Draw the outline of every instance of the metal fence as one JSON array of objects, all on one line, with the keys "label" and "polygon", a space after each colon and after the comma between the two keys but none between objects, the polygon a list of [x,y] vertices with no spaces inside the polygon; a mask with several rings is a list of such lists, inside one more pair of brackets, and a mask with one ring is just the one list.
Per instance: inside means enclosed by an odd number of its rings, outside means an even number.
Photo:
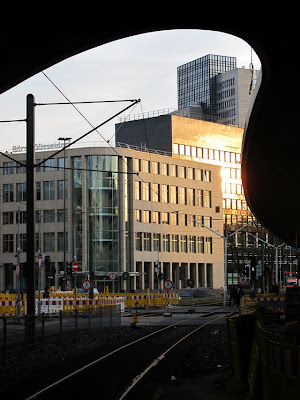
[{"label": "metal fence", "polygon": [[119,326],[121,325],[121,312],[119,306],[108,306],[93,310],[89,309],[84,313],[79,313],[76,309],[74,313],[64,314],[60,311],[56,316],[48,316],[44,313],[39,317],[27,315],[21,318],[9,317],[0,317],[0,361],[3,365],[9,360],[15,358],[19,358],[29,352],[44,350],[49,344],[62,344],[64,340],[70,337],[78,338],[78,336],[92,331]]}]

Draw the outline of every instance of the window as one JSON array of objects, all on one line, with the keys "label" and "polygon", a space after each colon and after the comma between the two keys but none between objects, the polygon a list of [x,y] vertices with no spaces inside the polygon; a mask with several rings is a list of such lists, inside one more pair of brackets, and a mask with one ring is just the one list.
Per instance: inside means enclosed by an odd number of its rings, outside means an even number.
[{"label": "window", "polygon": [[172,164],[169,166],[169,175],[175,177],[177,176],[177,166]]},{"label": "window", "polygon": [[[58,232],[58,242],[57,251],[64,251],[64,232]],[[68,251],[68,234],[66,231],[66,251]]]},{"label": "window", "polygon": [[138,222],[142,222],[142,219],[141,210],[136,209],[135,212],[135,221]]},{"label": "window", "polygon": [[149,201],[151,200],[150,197],[150,183],[144,182],[142,182],[143,194],[143,200]]},{"label": "window", "polygon": [[139,200],[143,199],[141,197],[141,183],[143,182],[139,181],[135,181],[135,200]]},{"label": "window", "polygon": [[3,215],[3,225],[9,224],[13,224],[14,223],[13,218],[13,212],[4,212]]},{"label": "window", "polygon": [[212,237],[206,237],[205,240],[205,253],[208,254],[212,254]]},{"label": "window", "polygon": [[55,159],[49,159],[44,162],[44,171],[47,172],[53,171],[55,170],[54,166],[55,168]]},{"label": "window", "polygon": [[197,252],[198,253],[202,253],[203,255],[204,251],[204,237],[202,236],[197,236],[196,242]]},{"label": "window", "polygon": [[150,211],[146,210],[144,210],[143,213],[143,220],[142,218],[143,223],[150,223],[151,221],[151,216]]},{"label": "window", "polygon": [[196,194],[196,206],[199,207],[203,207],[203,190],[201,189],[197,189]]},{"label": "window", "polygon": [[153,251],[160,251],[161,247],[160,241],[160,237],[161,237],[159,233],[154,233],[153,236]]},{"label": "window", "polygon": [[180,248],[181,252],[187,253],[187,236],[185,235],[181,235],[180,238]]},{"label": "window", "polygon": [[143,235],[143,247],[144,251],[151,251],[151,233],[144,232]]},{"label": "window", "polygon": [[196,253],[196,240],[195,236],[189,236],[189,253]]},{"label": "window", "polygon": [[4,253],[13,252],[13,234],[4,234],[3,237],[3,251]]},{"label": "window", "polygon": [[195,189],[189,188],[188,187],[186,191],[187,193],[187,205],[189,205],[194,206],[195,204]]},{"label": "window", "polygon": [[170,217],[170,224],[173,225],[178,225],[179,221],[178,220],[178,213],[176,212],[171,212]]},{"label": "window", "polygon": [[166,175],[164,176],[168,175],[168,164],[164,163],[161,163],[160,166],[161,170],[160,168],[160,174],[162,175]]},{"label": "window", "polygon": [[167,212],[161,212],[161,223],[164,224],[169,224],[169,213]]},{"label": "window", "polygon": [[44,223],[50,223],[55,222],[55,211],[53,210],[44,210]]},{"label": "window", "polygon": [[207,190],[204,190],[204,202],[203,206],[206,207],[210,208],[211,206],[211,191]]},{"label": "window", "polygon": [[20,162],[24,165],[17,164],[16,174],[17,172],[17,174],[26,173],[26,162],[25,160]]},{"label": "window", "polygon": [[172,252],[179,252],[179,235],[173,234],[172,235],[172,239],[171,237],[172,245]]},{"label": "window", "polygon": [[152,184],[152,201],[154,202],[158,202],[159,200],[159,194],[160,188],[159,184],[153,183]]},{"label": "window", "polygon": [[159,174],[159,163],[154,161],[152,161],[152,173],[155,174]]},{"label": "window", "polygon": [[203,225],[207,227],[212,228],[212,217],[210,216],[204,216],[203,219]]},{"label": "window", "polygon": [[[64,199],[64,195],[65,194],[66,198],[67,200],[68,196],[68,182],[63,180],[58,180],[57,183],[57,199]],[[64,193],[64,181],[66,184],[66,188],[65,193]]]},{"label": "window", "polygon": [[163,234],[162,237],[162,251],[166,252],[170,252],[170,235],[168,234]]},{"label": "window", "polygon": [[47,251],[54,252],[55,250],[55,236],[54,232],[50,232],[48,233],[44,233],[44,249],[45,253]]},{"label": "window", "polygon": [[65,166],[64,164],[64,158],[58,158],[57,161],[58,170],[62,170],[64,169],[64,165],[67,169],[68,165],[68,159],[66,156],[65,160]]},{"label": "window", "polygon": [[161,184],[161,194],[160,192],[161,201],[168,203],[169,201],[169,185]]},{"label": "window", "polygon": [[55,198],[55,190],[54,181],[45,181],[44,184],[44,200],[54,200]]},{"label": "window", "polygon": [[175,186],[170,186],[170,203],[177,204],[178,204],[178,188]]},{"label": "window", "polygon": [[[20,234],[20,251],[22,252],[26,252],[27,250],[26,234]],[[18,244],[18,238],[16,234],[16,244]],[[16,246],[16,248],[16,253],[18,250]]]},{"label": "window", "polygon": [[36,199],[37,201],[41,200],[41,182],[36,182]]},{"label": "window", "polygon": [[13,162],[4,162],[3,165],[3,174],[5,175],[12,174],[14,173]]},{"label": "window", "polygon": [[13,202],[14,200],[13,191],[14,187],[13,184],[4,184],[3,187],[3,201],[4,203],[9,202]]},{"label": "window", "polygon": [[18,201],[22,202],[26,201],[26,183],[17,183],[16,186],[16,201]]},{"label": "window", "polygon": [[135,247],[137,251],[142,251],[142,232],[136,232],[135,235]]},{"label": "window", "polygon": [[174,143],[173,146],[173,154],[179,154],[179,145]]},{"label": "window", "polygon": [[57,212],[57,222],[63,222],[64,220],[64,210],[62,209],[58,209]]},{"label": "window", "polygon": [[203,180],[207,182],[211,182],[211,171],[207,170],[204,170]]},{"label": "window", "polygon": [[160,222],[160,212],[156,211],[153,211],[152,214],[152,223],[154,223],[159,224]]}]

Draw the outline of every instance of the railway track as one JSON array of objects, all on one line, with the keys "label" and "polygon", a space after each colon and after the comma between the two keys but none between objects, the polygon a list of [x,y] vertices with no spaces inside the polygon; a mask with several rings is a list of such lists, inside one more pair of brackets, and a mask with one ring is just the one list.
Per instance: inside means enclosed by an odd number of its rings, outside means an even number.
[{"label": "railway track", "polygon": [[[151,387],[155,392],[155,384],[150,384],[158,381],[167,370],[170,375],[170,369],[178,367],[183,357],[194,345],[196,336],[200,334],[202,329],[209,324],[218,323],[221,319],[234,314],[224,307],[214,311],[199,315],[189,314],[187,318],[170,324],[106,353],[97,358],[94,354],[94,359],[77,368],[60,378],[44,384],[36,384],[34,389],[24,390],[22,398],[27,400],[36,399],[45,399],[62,398],[76,392],[76,398],[83,396],[100,394],[102,398],[109,400],[119,400],[140,398],[142,389],[143,399],[152,399]],[[204,323],[196,327],[184,323],[196,319],[200,320],[206,318]],[[140,386],[147,384],[147,394]]]}]

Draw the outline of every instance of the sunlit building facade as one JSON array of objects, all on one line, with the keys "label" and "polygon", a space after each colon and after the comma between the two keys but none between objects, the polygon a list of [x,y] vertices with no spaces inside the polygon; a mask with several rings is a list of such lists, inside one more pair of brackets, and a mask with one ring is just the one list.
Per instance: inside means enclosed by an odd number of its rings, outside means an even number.
[{"label": "sunlit building facade", "polygon": [[[189,278],[195,286],[219,288],[223,285],[223,252],[222,241],[213,241],[212,234],[205,226],[222,232],[222,205],[221,170],[218,166],[171,157],[166,154],[158,154],[118,147],[113,148],[90,147],[86,148],[69,148],[65,150],[66,159],[59,153],[51,158],[51,151],[36,151],[36,164],[42,163],[36,169],[35,177],[36,235],[36,255],[39,248],[44,258],[44,264],[40,271],[36,263],[36,289],[40,272],[42,290],[48,285],[58,288],[73,288],[75,275],[70,273],[71,264],[76,259],[79,265],[77,276],[77,286],[88,277],[101,292],[106,286],[111,291],[126,291],[163,290],[163,279],[171,279],[176,290],[186,286]],[[1,155],[0,160],[2,169],[1,180],[2,197],[0,203],[1,220],[0,261],[0,289],[14,291],[16,287],[16,276],[15,263],[18,255],[21,268],[20,281],[22,290],[26,290],[26,168]],[[21,162],[25,161],[26,153],[12,153],[11,157]]]}]

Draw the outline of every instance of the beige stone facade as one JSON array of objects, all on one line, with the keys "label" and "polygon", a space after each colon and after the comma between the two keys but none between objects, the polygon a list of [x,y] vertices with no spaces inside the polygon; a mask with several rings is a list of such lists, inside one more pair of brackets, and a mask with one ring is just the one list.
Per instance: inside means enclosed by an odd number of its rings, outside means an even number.
[{"label": "beige stone facade", "polygon": [[[224,283],[223,241],[212,231],[223,232],[223,217],[221,168],[215,165],[122,148],[85,147],[65,149],[67,170],[63,168],[63,151],[36,170],[36,209],[41,218],[40,224],[36,218],[36,249],[40,246],[41,254],[50,256],[52,265],[55,269],[55,277],[49,279],[49,274],[45,272],[45,267],[41,267],[41,288],[49,283],[57,288],[64,286],[64,258],[69,264],[76,257],[81,269],[77,277],[78,287],[81,280],[89,277],[101,292],[108,285],[109,289],[129,291],[163,290],[163,280],[170,279],[177,290],[187,286],[187,280],[191,278],[194,286],[220,288]],[[16,274],[13,264],[17,251],[18,239],[20,239],[21,288],[25,287],[26,239],[26,177],[25,168],[18,168],[16,163],[1,155],[0,160],[2,168],[1,181],[2,198],[0,202],[1,222],[0,263],[0,290],[16,290]],[[37,163],[52,156],[50,151],[36,151]],[[11,157],[20,161],[25,161],[27,153],[12,153]],[[67,246],[65,252],[63,246],[64,228],[66,232]],[[67,277],[66,283],[70,288],[74,283],[72,277]],[[113,282],[110,278],[112,272],[118,277]],[[64,183],[65,179],[67,196],[64,201]],[[20,210],[20,224],[15,221]],[[124,278],[124,272],[128,273],[128,279]],[[36,264],[36,276],[39,271]]]}]

